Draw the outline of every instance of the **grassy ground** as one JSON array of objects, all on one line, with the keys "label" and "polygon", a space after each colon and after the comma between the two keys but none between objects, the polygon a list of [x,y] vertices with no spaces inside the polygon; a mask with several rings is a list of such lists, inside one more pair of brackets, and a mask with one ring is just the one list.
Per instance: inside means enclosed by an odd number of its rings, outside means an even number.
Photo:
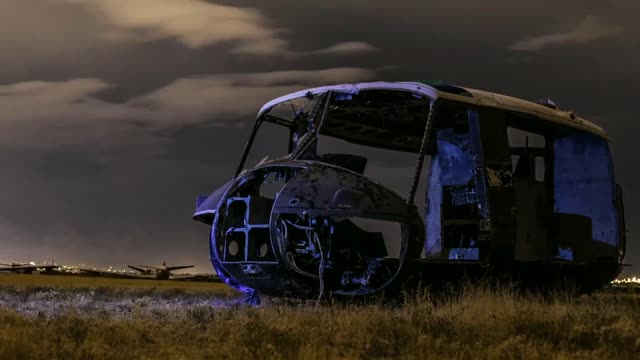
[{"label": "grassy ground", "polygon": [[[416,297],[402,306],[391,308],[380,305],[360,306],[331,305],[319,306],[310,305],[292,306],[268,305],[252,308],[233,304],[234,295],[227,291],[193,291],[189,289],[118,287],[119,280],[99,279],[113,282],[102,288],[57,286],[48,289],[23,283],[0,287],[0,359],[196,359],[383,358],[563,359],[568,358],[623,359],[640,358],[640,295],[634,291],[603,291],[591,296],[569,297],[559,295],[553,298],[523,297],[506,291],[491,291],[481,288],[469,289],[461,296],[442,303],[425,296]],[[208,284],[214,288],[222,284]]]}]

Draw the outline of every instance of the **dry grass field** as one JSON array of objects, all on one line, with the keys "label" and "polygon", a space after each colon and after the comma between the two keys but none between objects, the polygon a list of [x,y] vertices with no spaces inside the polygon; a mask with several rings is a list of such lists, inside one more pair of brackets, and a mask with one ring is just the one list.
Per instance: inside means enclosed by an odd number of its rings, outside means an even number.
[{"label": "dry grass field", "polygon": [[236,304],[237,295],[227,290],[223,284],[86,278],[62,278],[40,275],[0,275],[0,359],[265,359],[390,358],[419,359],[447,358],[484,359],[640,359],[640,294],[628,285],[604,290],[590,296],[570,297],[561,294],[548,298],[517,295],[506,290],[492,291],[477,287],[466,290],[461,296],[435,300],[424,294],[396,307],[377,305],[287,305],[267,304],[257,307],[248,307]]}]

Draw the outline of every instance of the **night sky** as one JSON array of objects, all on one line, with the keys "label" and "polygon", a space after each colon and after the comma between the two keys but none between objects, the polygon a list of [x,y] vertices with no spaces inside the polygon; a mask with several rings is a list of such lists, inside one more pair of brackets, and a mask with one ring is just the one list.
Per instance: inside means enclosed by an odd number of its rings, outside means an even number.
[{"label": "night sky", "polygon": [[[232,176],[259,106],[272,98],[311,86],[374,80],[436,80],[536,100],[549,97],[560,106],[604,127],[611,137],[617,180],[624,188],[629,243],[626,262],[638,264],[625,274],[640,274],[640,245],[634,243],[640,222],[640,174],[637,151],[640,135],[637,106],[640,87],[640,28],[637,18],[640,2],[631,0],[524,1],[520,0],[456,1],[316,1],[272,0],[268,1],[128,0],[2,0],[0,20],[0,260],[47,260],[53,258],[60,264],[123,265],[130,263],[195,263],[200,271],[210,271],[206,226],[191,220],[196,196],[209,193]],[[398,172],[410,178],[393,160],[381,158],[370,163],[376,173]],[[286,144],[278,138],[266,137],[261,145],[276,154],[285,154]]]}]

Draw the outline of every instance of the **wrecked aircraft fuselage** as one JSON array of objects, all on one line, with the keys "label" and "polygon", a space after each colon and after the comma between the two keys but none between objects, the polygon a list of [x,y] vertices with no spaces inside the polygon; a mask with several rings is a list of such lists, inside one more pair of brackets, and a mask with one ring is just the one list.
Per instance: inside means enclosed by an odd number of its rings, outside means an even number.
[{"label": "wrecked aircraft fuselage", "polygon": [[[276,99],[262,107],[234,178],[211,195],[199,199],[194,218],[211,226],[210,242],[211,260],[217,273],[229,285],[249,293],[306,298],[328,295],[352,297],[394,292],[417,283],[445,281],[491,273],[506,275],[525,283],[544,285],[569,280],[586,292],[613,280],[621,270],[625,247],[625,231],[621,189],[615,184],[607,137],[601,128],[568,112],[557,110],[552,103],[536,104],[505,96],[443,84],[374,82],[313,88]],[[364,147],[413,154],[416,164],[410,174],[397,174],[413,180],[407,189],[392,189],[367,176],[367,157],[350,153],[325,153],[319,150],[327,137]],[[264,123],[273,123],[288,129],[288,154],[274,160],[264,160],[249,170],[243,168]],[[415,202],[415,196],[421,189],[427,199]],[[428,183],[420,186],[421,174],[427,172]]]}]

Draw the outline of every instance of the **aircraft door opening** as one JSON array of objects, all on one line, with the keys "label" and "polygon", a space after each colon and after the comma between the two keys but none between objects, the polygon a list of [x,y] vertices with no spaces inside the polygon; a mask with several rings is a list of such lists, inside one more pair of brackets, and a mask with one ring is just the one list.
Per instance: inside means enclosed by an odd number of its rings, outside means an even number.
[{"label": "aircraft door opening", "polygon": [[552,185],[553,178],[547,174],[546,167],[552,158],[547,156],[547,143],[543,135],[511,127],[507,130],[510,146],[510,153],[513,165],[512,176],[514,194],[516,223],[517,227],[514,259],[520,261],[533,261],[551,258],[554,254],[554,250],[549,239],[552,204]]},{"label": "aircraft door opening", "polygon": [[445,110],[439,116],[448,118],[446,127],[434,125],[436,149],[431,161],[427,190],[426,217],[426,236],[425,257],[433,259],[464,260],[480,260],[484,255],[482,249],[486,247],[489,214],[486,189],[486,176],[484,169],[483,151],[479,131],[479,117],[476,111],[458,108]]}]

